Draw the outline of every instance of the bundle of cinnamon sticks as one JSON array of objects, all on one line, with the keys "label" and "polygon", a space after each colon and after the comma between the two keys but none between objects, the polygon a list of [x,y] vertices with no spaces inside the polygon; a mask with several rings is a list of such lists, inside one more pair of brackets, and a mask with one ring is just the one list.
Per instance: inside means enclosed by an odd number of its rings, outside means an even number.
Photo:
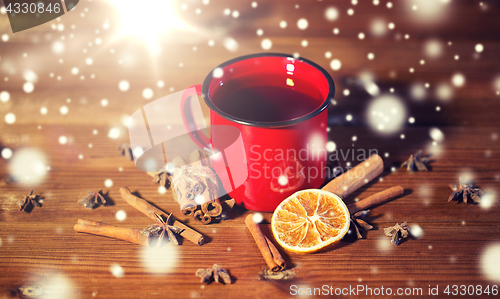
[{"label": "bundle of cinnamon sticks", "polygon": [[220,220],[223,211],[223,207],[219,198],[221,193],[219,189],[221,187],[218,182],[218,178],[212,169],[209,160],[205,154],[198,150],[194,150],[190,155],[190,163],[188,164],[183,158],[179,156],[172,159],[172,163],[176,166],[172,175],[173,178],[172,183],[175,198],[178,203],[183,214],[189,218],[192,217],[203,224],[208,224],[216,220]]}]

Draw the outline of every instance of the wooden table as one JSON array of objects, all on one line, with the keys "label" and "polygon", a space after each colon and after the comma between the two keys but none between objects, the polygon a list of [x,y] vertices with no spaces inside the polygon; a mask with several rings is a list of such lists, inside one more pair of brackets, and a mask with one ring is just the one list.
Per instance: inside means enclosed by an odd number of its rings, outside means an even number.
[{"label": "wooden table", "polygon": [[[0,34],[8,34],[9,41],[0,41],[0,91],[8,91],[10,99],[0,103],[0,116],[14,113],[15,123],[0,122],[0,149],[12,149],[14,157],[0,161],[0,239],[0,298],[12,298],[20,286],[36,286],[44,290],[45,298],[138,298],[290,297],[308,292],[344,292],[344,297],[355,297],[349,288],[366,288],[358,296],[373,297],[390,288],[392,292],[421,292],[422,297],[429,297],[429,288],[439,287],[439,297],[445,297],[446,286],[453,295],[453,285],[489,289],[492,298],[492,288],[500,283],[498,268],[500,264],[500,211],[498,197],[500,193],[499,88],[493,81],[500,75],[499,50],[500,7],[497,2],[455,1],[437,6],[444,10],[434,23],[417,12],[403,2],[393,1],[391,9],[385,0],[376,5],[371,1],[339,1],[332,4],[326,1],[290,1],[260,2],[254,9],[249,2],[213,1],[206,5],[199,1],[186,2],[187,10],[180,9],[181,3],[174,0],[176,13],[198,30],[194,31],[176,29],[162,34],[159,54],[154,54],[146,43],[135,37],[119,35],[118,9],[104,1],[81,1],[74,10],[55,21],[12,35],[6,14],[0,14]],[[78,217],[141,230],[152,222],[120,198],[118,190],[123,185],[182,220],[182,216],[170,190],[162,194],[148,176],[119,154],[116,146],[128,142],[127,128],[121,123],[123,119],[150,101],[200,82],[213,67],[236,56],[262,51],[261,40],[270,38],[273,52],[299,53],[328,69],[336,84],[336,105],[330,105],[329,140],[335,141],[337,149],[376,149],[384,159],[385,170],[379,181],[371,183],[345,200],[349,203],[396,185],[404,186],[406,192],[403,197],[374,209],[368,219],[378,229],[367,232],[361,240],[345,240],[324,252],[302,255],[281,251],[290,267],[298,273],[293,281],[264,281],[258,276],[266,265],[243,221],[249,212],[237,206],[230,220],[205,226],[191,220],[186,223],[204,234],[208,240],[202,247],[186,241],[179,247],[165,246],[159,252],[117,240],[73,232]],[[379,135],[370,128],[365,112],[372,99],[360,79],[370,77],[382,93],[397,96],[407,109],[404,122],[393,135]],[[45,155],[48,168],[44,181],[32,187],[9,181],[9,167],[21,149],[35,149]],[[448,185],[466,174],[473,175],[478,186],[487,192],[481,205],[447,202],[451,190]],[[398,246],[391,245],[382,228],[404,222],[422,227],[423,237],[410,239]],[[201,284],[195,274],[197,269],[211,267],[214,263],[229,270],[235,282],[231,285]],[[419,148],[432,155],[431,171],[411,173],[398,166]],[[98,191],[102,187],[110,204],[93,209],[86,209],[76,203],[89,190]],[[19,211],[17,202],[31,191],[44,197],[43,206],[28,213]],[[415,83],[430,84],[425,99],[415,101],[410,90]],[[377,38],[369,28],[376,19],[385,26],[392,22],[396,27]],[[443,47],[440,57],[432,58],[423,50],[431,38]],[[32,70],[38,76],[32,93],[23,92],[23,84],[32,78],[25,70]],[[325,20],[325,9],[332,5],[336,7],[340,15],[337,21]],[[233,53],[223,46],[227,36],[237,41],[239,49]],[[272,213],[264,213],[263,233],[272,239],[269,225]],[[435,94],[441,84],[454,94],[449,100]],[[456,72],[464,75],[464,87],[453,86],[451,79]],[[131,87],[126,93],[117,89],[120,80],[127,80]],[[308,29],[299,30],[296,24],[301,17],[309,20]],[[445,139],[432,138],[429,131],[437,127]],[[341,60],[341,68],[335,71],[330,68],[331,59]],[[154,96],[146,100],[142,95],[144,88],[151,88]],[[341,167],[358,163],[349,157],[339,162]],[[107,136],[113,127],[121,134],[115,139]],[[119,221],[115,216],[118,211],[126,212],[126,220]],[[138,14],[137,28],[149,19]],[[63,42],[64,50],[57,54],[58,43]],[[475,51],[476,44],[483,44],[483,52]],[[69,110],[66,115],[59,111],[64,105]],[[279,28],[282,20],[287,22],[287,28]],[[232,10],[229,16],[224,15],[224,8]],[[263,36],[256,35],[257,29],[263,29]],[[303,39],[308,41],[307,47],[300,46]],[[376,57],[372,60],[366,58],[370,52]],[[414,124],[405,120],[414,116]],[[109,178],[113,186],[104,186]],[[107,98],[107,107],[100,103]]]}]

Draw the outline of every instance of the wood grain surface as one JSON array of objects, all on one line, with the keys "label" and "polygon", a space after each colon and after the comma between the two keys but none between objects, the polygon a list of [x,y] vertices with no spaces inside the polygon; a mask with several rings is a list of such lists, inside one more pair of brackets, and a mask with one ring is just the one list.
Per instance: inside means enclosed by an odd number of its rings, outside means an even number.
[{"label": "wood grain surface", "polygon": [[[120,35],[120,10],[110,1],[82,1],[74,9],[59,19],[12,35],[7,14],[0,14],[0,92],[9,92],[9,99],[0,103],[0,172],[0,298],[16,298],[19,287],[34,286],[43,293],[35,298],[284,298],[316,288],[340,289],[360,286],[414,292],[422,289],[421,297],[475,297],[494,298],[491,289],[500,284],[500,187],[500,117],[500,64],[497,57],[500,52],[500,6],[498,1],[392,1],[389,9],[387,1],[258,1],[255,9],[249,1],[172,1],[173,11],[194,29],[173,29],[162,33],[154,50],[138,36]],[[296,53],[317,63],[329,71],[336,84],[335,104],[329,107],[329,140],[335,142],[337,151],[376,149],[385,162],[382,176],[345,198],[347,205],[398,184],[405,188],[404,196],[373,209],[367,219],[376,229],[362,234],[364,239],[354,240],[355,234],[350,234],[335,246],[314,254],[300,255],[279,250],[296,275],[292,281],[265,281],[258,274],[267,266],[244,223],[248,211],[236,206],[228,220],[206,226],[183,217],[169,188],[163,195],[148,175],[118,153],[117,146],[130,141],[122,120],[151,101],[201,82],[215,66],[237,56],[264,51],[260,44],[265,37],[272,41],[272,52]],[[74,232],[73,227],[79,218],[103,222],[117,226],[142,229],[153,222],[120,198],[119,189],[124,186],[203,234],[207,240],[201,247],[185,241],[178,247],[167,245],[155,250],[109,238]],[[381,135],[372,129],[366,114],[373,97],[362,85],[367,77],[385,94],[396,96],[406,109],[403,123],[393,135]],[[26,186],[9,180],[16,157],[24,149],[36,149],[46,157],[47,172],[44,181],[34,186]],[[446,202],[452,191],[448,185],[468,174],[472,175],[477,185],[486,192],[480,205]],[[214,264],[229,270],[234,282],[229,285],[200,283],[194,272]],[[424,232],[396,246],[383,234],[383,228],[406,221]],[[399,165],[419,148],[431,156],[430,172],[408,172]],[[88,210],[76,203],[90,191],[102,189],[109,204]],[[123,19],[148,33],[168,20],[143,16],[138,8],[136,19]],[[445,295],[445,287],[455,285],[489,287],[490,294]],[[42,207],[36,207],[29,213],[19,211],[18,203],[32,190],[44,198]],[[264,234],[276,245],[270,227],[272,213],[262,213],[264,220],[260,226]],[[343,170],[359,162],[351,153],[337,163]],[[442,54],[432,58],[424,50],[430,41],[435,41]],[[327,21],[324,12],[334,6],[340,15],[336,21]],[[36,74],[33,93],[22,90],[26,81],[33,80],[29,70]],[[233,52],[223,45],[227,38],[234,38],[239,48]],[[457,72],[465,77],[465,85],[453,86],[452,78]],[[415,99],[415,87],[426,85],[424,99]],[[382,297],[365,291],[343,297]],[[381,22],[383,35],[375,36],[372,22]],[[297,20],[307,18],[309,25],[304,31],[297,28]],[[334,71],[329,67],[332,59],[341,60],[341,69]],[[117,87],[123,79],[131,84],[125,93]],[[439,296],[430,296],[429,287],[439,287]],[[120,132],[118,138],[107,137],[113,127]],[[146,100],[142,92],[149,87],[154,95]],[[453,93],[449,99],[438,94],[440,89]],[[119,221],[115,215],[120,211],[126,212],[126,219]],[[9,113],[15,114],[15,122],[7,123]],[[476,44],[484,45],[482,53],[475,50]],[[63,52],[55,51],[59,42],[63,44]],[[66,115],[59,111],[64,105],[69,110]],[[286,28],[279,28],[282,20],[287,22]],[[435,2],[428,13],[423,9]],[[372,60],[366,58],[370,52],[376,57]],[[386,29],[389,23],[394,23],[394,29]],[[407,2],[418,6],[416,12]],[[109,178],[113,186],[104,186]],[[444,137],[436,136],[437,128]],[[300,46],[307,39],[307,47]]]}]

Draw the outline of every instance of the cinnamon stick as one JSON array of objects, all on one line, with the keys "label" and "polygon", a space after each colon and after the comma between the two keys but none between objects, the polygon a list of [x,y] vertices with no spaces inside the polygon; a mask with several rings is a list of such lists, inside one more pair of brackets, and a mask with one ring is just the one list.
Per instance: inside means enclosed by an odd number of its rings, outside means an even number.
[{"label": "cinnamon stick", "polygon": [[323,190],[331,192],[337,195],[343,199],[382,173],[383,169],[383,163],[382,159],[378,154],[374,154],[353,168],[334,179],[322,188]]},{"label": "cinnamon stick", "polygon": [[252,220],[253,214],[249,214],[245,219],[245,223],[256,243],[269,268],[270,269],[275,272],[280,271],[285,269],[286,264],[279,252],[276,248],[262,233],[257,223]]},{"label": "cinnamon stick", "polygon": [[193,217],[201,223],[204,224],[209,224],[211,222],[212,218],[208,215],[203,213],[204,212],[200,210],[196,210]]},{"label": "cinnamon stick", "polygon": [[[163,211],[159,209],[147,202],[147,201],[132,194],[130,190],[126,187],[120,188],[120,193],[123,199],[125,200],[132,206],[150,218],[156,221],[156,215],[159,215],[165,219],[169,216]],[[173,225],[184,230],[180,233],[181,236],[198,245],[202,245],[204,241],[204,236],[193,229],[180,222],[176,219]]]},{"label": "cinnamon stick", "polygon": [[151,234],[137,229],[124,228],[120,227],[113,226],[105,223],[82,219],[78,219],[78,223],[74,227],[74,231],[80,232],[103,236],[122,240],[141,245],[148,246],[151,238]]},{"label": "cinnamon stick", "polygon": [[197,206],[192,206],[194,207],[189,207],[182,210],[182,213],[189,218],[193,217],[196,210],[197,210]]},{"label": "cinnamon stick", "polygon": [[280,267],[279,270],[280,271],[284,270],[286,267],[286,263],[285,261],[277,249],[271,241],[265,236],[264,235],[267,244],[272,254],[274,262]]},{"label": "cinnamon stick", "polygon": [[211,217],[216,217],[220,215],[221,215],[223,209],[220,201],[219,198],[217,198],[212,201],[207,202],[202,204],[201,207],[202,211],[207,215]]},{"label": "cinnamon stick", "polygon": [[360,201],[347,205],[350,215],[352,215],[359,211],[368,209],[373,206],[380,205],[402,195],[404,191],[403,187],[399,186],[396,186],[377,193],[366,198]]}]

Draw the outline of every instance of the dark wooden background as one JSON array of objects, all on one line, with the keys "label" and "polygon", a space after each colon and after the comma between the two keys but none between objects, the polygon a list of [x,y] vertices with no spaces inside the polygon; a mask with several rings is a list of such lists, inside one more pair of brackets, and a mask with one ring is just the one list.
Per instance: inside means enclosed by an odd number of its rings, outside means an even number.
[{"label": "dark wooden background", "polygon": [[[197,30],[171,30],[163,33],[158,41],[161,51],[154,55],[147,43],[135,36],[120,36],[119,10],[107,1],[80,1],[76,8],[59,19],[13,35],[6,13],[0,14],[0,90],[10,93],[10,100],[0,103],[0,149],[12,149],[15,156],[9,159],[0,158],[0,280],[0,298],[16,297],[15,290],[21,286],[34,285],[43,289],[47,298],[137,298],[292,297],[291,285],[306,288],[365,286],[373,288],[422,288],[424,297],[428,295],[428,287],[438,285],[441,297],[447,285],[481,285],[483,289],[500,283],[499,272],[491,274],[483,265],[500,265],[500,211],[498,198],[500,174],[499,119],[500,108],[499,82],[500,24],[498,1],[392,1],[392,8],[383,0],[377,6],[371,1],[258,1],[256,9],[251,6],[252,1],[194,1],[171,1],[176,14]],[[346,199],[347,203],[398,184],[407,190],[404,197],[374,209],[368,220],[379,229],[368,232],[360,241],[345,240],[329,250],[315,254],[301,255],[281,251],[289,264],[298,274],[292,282],[261,281],[258,274],[266,265],[243,222],[248,211],[236,208],[230,221],[204,226],[191,220],[187,223],[207,236],[210,241],[200,247],[187,242],[176,248],[167,247],[156,263],[172,266],[157,273],[142,263],[140,246],[102,237],[75,233],[73,227],[79,217],[127,227],[141,228],[152,223],[148,218],[126,204],[119,196],[119,187],[126,186],[163,209],[183,220],[170,190],[162,195],[148,177],[118,153],[117,146],[128,141],[128,132],[121,120],[152,100],[201,82],[216,65],[237,56],[263,51],[261,41],[265,38],[272,40],[272,52],[298,53],[328,69],[336,84],[336,104],[329,107],[330,125],[329,139],[335,142],[338,149],[377,149],[384,159],[386,169],[381,180],[370,184]],[[378,135],[367,125],[365,112],[373,97],[359,84],[360,76],[369,72],[383,95],[393,92],[407,108],[407,118],[414,117],[415,123],[406,122],[394,135]],[[34,148],[44,153],[50,168],[42,184],[31,187],[9,181],[9,165],[22,148]],[[487,192],[493,204],[473,205],[446,201],[452,190],[447,186],[466,173],[473,175],[477,185]],[[391,245],[382,228],[404,221],[422,227],[424,234],[420,239],[411,238],[399,246]],[[215,263],[229,270],[235,281],[232,285],[202,285],[194,274],[197,269],[209,267]],[[432,155],[431,172],[409,173],[397,166],[419,148]],[[112,204],[90,210],[76,204],[87,190],[103,189]],[[43,207],[20,213],[17,202],[32,190],[44,197]],[[125,21],[145,30],[160,26],[167,20],[149,17],[137,9],[137,16]],[[382,36],[375,36],[370,29],[375,18],[396,25]],[[429,83],[426,98],[418,101],[412,98],[411,87],[416,83]],[[442,43],[442,55],[432,58],[425,53],[425,45],[430,39]],[[38,74],[32,93],[23,92],[26,69]],[[452,98],[446,101],[435,95],[440,84],[446,84],[453,92]],[[324,13],[329,6],[338,8],[339,16],[335,21],[325,20]],[[467,79],[462,87],[453,86],[451,78],[458,71]],[[237,41],[239,50],[232,52],[223,46],[227,36]],[[429,133],[431,128],[438,128],[444,133],[444,140],[434,142]],[[269,238],[271,213],[263,213],[266,222],[260,226]],[[130,89],[124,93],[117,88],[121,79],[130,82]],[[343,65],[336,72],[329,67],[331,59],[339,59]],[[310,21],[307,29],[299,30],[296,23],[301,17]],[[65,44],[63,53],[55,53],[52,46],[57,40]],[[125,271],[122,277],[113,276],[111,268],[117,264]],[[154,93],[152,99],[143,99],[142,90],[150,87]],[[121,133],[118,139],[108,138],[108,132],[116,127]],[[17,116],[14,124],[5,123],[4,118],[9,112]],[[114,215],[120,210],[126,211],[126,220],[118,221]],[[226,8],[239,13],[238,17],[223,15]],[[69,142],[60,145],[59,136],[66,136]],[[65,116],[58,111],[65,105],[69,111]],[[432,12],[419,12],[430,3]],[[340,161],[341,168],[356,161]],[[479,53],[474,49],[478,43],[485,49]],[[284,29],[278,25],[283,19],[288,23]],[[108,178],[114,183],[111,187],[104,187]],[[405,2],[417,4],[416,12]],[[108,99],[107,107],[101,106],[101,99]],[[375,59],[367,60],[368,53],[375,53]],[[42,106],[48,109],[46,116],[40,113]],[[85,64],[88,57],[93,58],[93,65]],[[80,71],[76,76],[71,71],[75,66]],[[308,41],[308,47],[300,46],[303,39]],[[357,38],[360,31],[366,35],[364,39]],[[165,83],[163,87],[156,86],[159,79]],[[255,34],[259,28],[265,33],[261,36]],[[346,122],[346,114],[354,118]]]}]

